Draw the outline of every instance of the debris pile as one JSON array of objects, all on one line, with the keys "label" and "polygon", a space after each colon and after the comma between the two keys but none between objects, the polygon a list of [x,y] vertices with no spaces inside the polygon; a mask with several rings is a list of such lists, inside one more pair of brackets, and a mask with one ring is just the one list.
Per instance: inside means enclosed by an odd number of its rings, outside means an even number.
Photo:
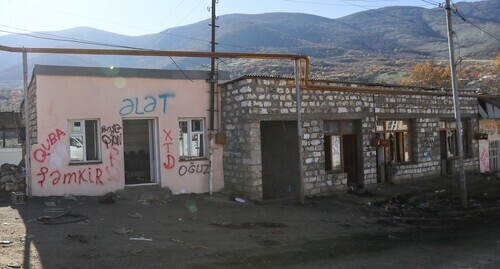
[{"label": "debris pile", "polygon": [[26,174],[24,168],[20,166],[12,164],[5,163],[0,166],[0,192],[24,191],[25,191],[26,187]]}]

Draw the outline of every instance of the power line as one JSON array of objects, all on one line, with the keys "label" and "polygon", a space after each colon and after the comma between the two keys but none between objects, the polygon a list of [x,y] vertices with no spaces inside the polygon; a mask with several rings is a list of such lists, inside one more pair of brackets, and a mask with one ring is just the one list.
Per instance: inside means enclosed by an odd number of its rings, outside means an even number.
[{"label": "power line", "polygon": [[181,22],[194,12],[204,1],[205,0],[201,0],[192,10],[185,15],[182,19],[178,21],[176,25],[170,28],[170,30],[168,30],[151,46],[153,47],[157,44],[162,40],[163,40],[168,33],[174,28],[178,26]]},{"label": "power line", "polygon": [[[92,41],[81,39],[68,37],[46,33],[40,32],[22,33],[4,30],[0,30],[0,32],[31,37],[40,39],[56,41],[69,42],[84,44],[103,46],[110,47],[122,48],[138,50],[148,50],[143,48],[134,47],[107,43]],[[4,25],[0,25],[0,26],[18,30],[29,32],[29,30]],[[48,37],[40,36],[34,34],[49,36]]]},{"label": "power line", "polygon": [[473,23],[469,20],[467,19],[459,12],[454,3],[453,2],[454,7],[453,12],[458,15],[464,22],[466,22],[472,26],[480,30],[484,33],[497,40],[498,41],[500,41],[500,38],[496,36],[477,25]]},{"label": "power line", "polygon": [[[2,32],[13,34],[21,35],[35,38],[49,40],[58,41],[69,42],[94,45],[109,47],[122,48],[134,50],[145,50],[154,51],[156,50],[128,46],[112,44],[100,42],[90,41],[86,40],[67,37],[56,35],[45,33],[37,32],[33,32],[37,34],[50,36],[52,37],[46,37],[25,33],[19,33],[10,31],[0,30]],[[185,77],[191,81],[193,81],[176,62],[170,55],[169,58],[177,68]],[[3,25],[0,25],[1,26],[21,30],[26,31],[26,30],[18,28],[11,27]]]},{"label": "power line", "polygon": [[425,0],[420,0],[423,2],[436,6],[440,7],[440,4],[433,1]]}]

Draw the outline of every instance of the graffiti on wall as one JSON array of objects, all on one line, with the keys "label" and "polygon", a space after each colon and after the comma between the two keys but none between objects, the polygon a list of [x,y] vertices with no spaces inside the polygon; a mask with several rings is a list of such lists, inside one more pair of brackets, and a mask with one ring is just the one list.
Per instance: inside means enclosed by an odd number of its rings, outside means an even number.
[{"label": "graffiti on wall", "polygon": [[188,165],[181,165],[179,168],[178,172],[180,176],[183,176],[187,174],[208,174],[210,171],[210,165],[208,164],[197,164],[191,163]]},{"label": "graffiti on wall", "polygon": [[103,173],[102,169],[98,168],[94,168],[90,167],[70,172],[62,173],[58,170],[51,171],[48,167],[42,166],[44,167],[40,167],[39,171],[36,175],[39,177],[38,182],[43,188],[45,181],[49,180],[52,185],[58,185],[62,184],[66,185],[75,184],[82,185],[80,184],[86,183],[100,185],[105,185],[101,179]]},{"label": "graffiti on wall", "polygon": [[[41,163],[45,162],[51,155],[51,151],[55,146],[61,139],[64,136],[66,136],[66,133],[65,133],[59,129],[57,129],[53,132],[49,134],[45,140],[40,146],[40,147],[34,150],[32,154],[33,154],[33,159],[38,162]],[[55,152],[59,153],[60,152],[56,150]]]},{"label": "graffiti on wall", "polygon": [[135,115],[143,115],[149,113],[155,112],[158,107],[165,115],[167,107],[167,98],[174,98],[176,94],[170,93],[163,93],[156,96],[149,95],[141,99],[137,97],[133,98],[126,98],[122,100],[123,104],[119,111],[120,116]]},{"label": "graffiti on wall", "polygon": [[120,152],[119,148],[115,146],[111,146],[109,153],[109,162],[110,162],[109,166],[106,166],[106,171],[108,175],[108,181],[114,181],[118,182],[120,177],[121,166],[120,157],[119,159]]},{"label": "graffiti on wall", "polygon": [[164,135],[164,141],[163,145],[165,148],[167,153],[165,161],[163,164],[164,168],[169,170],[175,167],[175,158],[174,156],[170,154],[170,147],[173,143],[173,139],[171,135],[172,134],[172,130],[166,131],[168,130],[163,130]]},{"label": "graffiti on wall", "polygon": [[[64,143],[60,142],[67,134],[58,129],[50,133],[42,144],[37,148],[33,150],[32,154],[33,160],[42,165],[36,170],[37,182],[42,188],[47,184],[55,185],[80,185],[84,184],[103,185],[105,176],[102,168],[96,167],[89,167],[77,169],[72,169],[69,167],[62,172],[64,163],[68,160],[68,146]],[[109,166],[106,166],[106,171],[108,175],[108,181],[118,181],[120,172],[119,168],[121,163],[119,159],[120,149],[110,143],[109,162]],[[121,127],[118,125],[107,127],[103,127],[101,131],[111,136],[116,135],[121,131]],[[121,142],[121,137],[119,141]],[[103,144],[105,140],[103,139]]]},{"label": "graffiti on wall", "polygon": [[112,146],[118,146],[122,144],[122,128],[123,127],[118,124],[114,124],[109,126],[104,126],[104,124],[101,128],[101,139],[104,144],[105,144],[107,149],[109,149],[111,145]]},{"label": "graffiti on wall", "polygon": [[488,149],[485,146],[482,151],[480,155],[480,161],[483,167],[485,172],[490,172],[489,155]]}]

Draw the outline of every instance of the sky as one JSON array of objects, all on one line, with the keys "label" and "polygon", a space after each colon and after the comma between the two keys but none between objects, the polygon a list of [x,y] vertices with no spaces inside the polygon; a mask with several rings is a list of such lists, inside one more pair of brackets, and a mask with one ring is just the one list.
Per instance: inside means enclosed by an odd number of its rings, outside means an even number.
[{"label": "sky", "polygon": [[[0,36],[14,32],[54,31],[86,26],[120,34],[135,36],[157,33],[169,28],[190,24],[210,18],[211,14],[208,7],[212,6],[210,0],[54,0],[0,0]],[[238,13],[253,14],[272,12],[297,12],[313,14],[329,18],[337,18],[361,11],[388,6],[414,6],[426,8],[436,8],[437,4],[444,1],[438,0],[218,0],[216,11],[217,15]],[[478,0],[469,0],[465,2],[473,2]]]}]

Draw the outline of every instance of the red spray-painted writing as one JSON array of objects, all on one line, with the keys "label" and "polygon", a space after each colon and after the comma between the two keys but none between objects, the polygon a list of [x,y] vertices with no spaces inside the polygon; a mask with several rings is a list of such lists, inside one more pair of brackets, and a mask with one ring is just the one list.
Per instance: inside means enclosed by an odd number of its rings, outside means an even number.
[{"label": "red spray-painted writing", "polygon": [[170,129],[169,131],[163,130],[164,134],[165,134],[163,146],[166,148],[167,153],[165,162],[163,162],[163,165],[165,169],[170,169],[174,168],[175,164],[175,158],[170,153],[170,147],[173,143],[173,139],[171,135],[172,131]]},{"label": "red spray-painted writing", "polygon": [[51,181],[52,185],[65,184],[76,184],[80,185],[85,183],[86,184],[104,185],[101,179],[103,173],[102,169],[98,168],[92,168],[80,169],[76,171],[71,172],[63,173],[57,170],[51,171],[46,167],[41,167],[37,174],[40,178],[38,182],[42,188],[46,180]]},{"label": "red spray-painted writing", "polygon": [[110,166],[106,166],[106,171],[109,177],[108,178],[109,181],[119,181],[119,176],[120,174],[119,169],[120,161],[118,157],[120,153],[120,151],[117,147],[113,146],[112,145],[110,149],[109,156]]},{"label": "red spray-painted writing", "polygon": [[41,144],[41,148],[39,148],[33,151],[33,157],[36,161],[41,163],[45,161],[50,154],[50,150],[52,146],[62,139],[61,138],[61,137],[66,135],[64,132],[59,129],[56,129],[56,131],[49,134],[45,142]]}]

